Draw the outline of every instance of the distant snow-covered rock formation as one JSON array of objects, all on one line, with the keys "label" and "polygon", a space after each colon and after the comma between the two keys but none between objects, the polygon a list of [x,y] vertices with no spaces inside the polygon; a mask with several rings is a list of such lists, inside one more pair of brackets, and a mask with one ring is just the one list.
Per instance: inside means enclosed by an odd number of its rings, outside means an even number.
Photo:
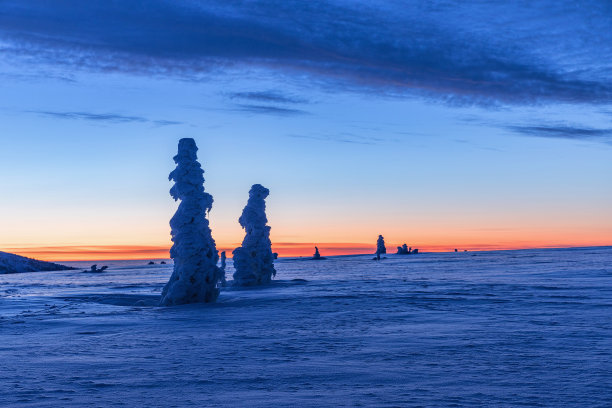
[{"label": "distant snow-covered rock formation", "polygon": [[91,266],[89,270],[85,270],[82,272],[91,273],[99,273],[104,272],[107,268],[108,270],[108,266],[102,266],[101,268],[97,268],[97,264],[95,264]]},{"label": "distant snow-covered rock formation", "polygon": [[406,243],[401,246],[398,246],[397,249],[397,254],[401,255],[414,254],[418,254],[418,249],[415,248],[414,250],[410,247],[409,249]]},{"label": "distant snow-covered rock formation", "polygon": [[69,270],[76,269],[74,268],[54,263],[38,260],[0,251],[0,274],[5,274],[26,272],[45,271]]},{"label": "distant snow-covered rock formation", "polygon": [[170,222],[173,245],[170,250],[170,256],[174,261],[174,269],[169,281],[163,288],[161,304],[166,306],[190,303],[207,302],[214,302],[219,294],[219,282],[222,278],[223,272],[217,265],[218,255],[207,217],[213,203],[213,197],[204,191],[204,173],[197,159],[197,147],[195,141],[189,137],[179,140],[178,153],[174,158],[177,168],[169,174],[169,179],[175,181],[175,185],[171,188],[170,193],[175,200],[182,200]]},{"label": "distant snow-covered rock formation", "polygon": [[318,247],[315,246],[315,252],[312,258],[314,260],[325,260],[326,258],[321,256],[319,252]]},{"label": "distant snow-covered rock formation", "polygon": [[378,239],[377,240],[377,246],[374,260],[380,260],[381,258],[381,254],[386,254],[386,249],[384,239],[382,235],[379,235]]},{"label": "distant snow-covered rock formation", "polygon": [[240,225],[244,228],[246,233],[241,247],[236,248],[233,252],[233,263],[235,270],[234,277],[234,285],[241,286],[253,286],[269,283],[276,274],[273,263],[274,257],[271,249],[270,232],[270,226],[267,226],[267,219],[265,211],[265,199],[269,194],[269,190],[258,183],[250,189],[248,201],[239,219]]},{"label": "distant snow-covered rock formation", "polygon": [[411,250],[411,247],[410,249],[406,246],[408,245],[404,243],[402,246],[398,246],[397,249],[397,254],[403,255],[404,254],[410,254]]},{"label": "distant snow-covered rock formation", "polygon": [[225,286],[226,284],[226,251],[222,251],[221,253],[220,260],[220,269],[222,270],[222,274],[221,281],[222,286]]},{"label": "distant snow-covered rock formation", "polygon": [[377,248],[376,253],[379,254],[386,254],[386,249],[384,239],[382,235],[379,235],[377,242]]}]

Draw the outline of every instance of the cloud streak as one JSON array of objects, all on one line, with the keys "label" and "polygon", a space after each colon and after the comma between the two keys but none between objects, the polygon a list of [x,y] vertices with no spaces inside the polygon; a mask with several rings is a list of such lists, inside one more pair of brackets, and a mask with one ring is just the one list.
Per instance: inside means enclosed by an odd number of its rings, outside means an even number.
[{"label": "cloud streak", "polygon": [[[531,2],[524,0],[494,4],[477,0],[437,3],[419,2],[411,3],[391,1],[366,5],[340,1],[271,0],[259,2],[227,1],[184,1],[151,0],[147,1],[56,0],[52,7],[44,0],[5,0],[0,5],[0,49],[18,60],[69,66],[87,70],[112,71],[197,78],[215,72],[238,73],[255,68],[296,78],[305,78],[322,86],[399,95],[419,95],[456,103],[499,103],[520,104],[546,102],[612,103],[612,86],[610,82],[612,46],[612,8],[606,1],[593,1],[583,7],[569,1]],[[292,103],[281,96],[263,93],[245,93],[237,97],[261,102]]]},{"label": "cloud streak", "polygon": [[247,92],[235,92],[228,95],[231,99],[240,99],[254,101],[260,103],[294,104],[301,104],[309,102],[306,99],[287,94],[277,91],[249,91]]},{"label": "cloud streak", "polygon": [[334,142],[341,143],[365,145],[373,145],[396,140],[390,139],[386,139],[369,135],[367,136],[359,135],[349,132],[340,132],[335,134],[289,134],[288,137],[300,139]]},{"label": "cloud streak", "polygon": [[301,115],[308,114],[308,112],[303,110],[270,105],[250,104],[236,104],[233,109],[236,111],[257,114],[263,114],[281,116],[288,116]]},{"label": "cloud streak", "polygon": [[183,124],[183,122],[167,120],[152,120],[144,117],[138,116],[123,115],[110,113],[73,112],[69,111],[28,111],[28,113],[33,113],[53,118],[72,120],[82,120],[115,124],[138,123],[147,123],[156,126],[166,126]]},{"label": "cloud streak", "polygon": [[508,130],[522,135],[547,138],[578,140],[600,142],[612,144],[612,128],[603,129],[575,126],[562,124],[560,125],[513,125],[504,127]]}]

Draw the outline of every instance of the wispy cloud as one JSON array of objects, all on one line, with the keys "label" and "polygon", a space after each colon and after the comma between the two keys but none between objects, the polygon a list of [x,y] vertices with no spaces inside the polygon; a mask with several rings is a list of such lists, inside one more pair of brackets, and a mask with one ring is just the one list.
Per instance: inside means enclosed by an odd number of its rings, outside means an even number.
[{"label": "wispy cloud", "polygon": [[244,92],[235,92],[226,94],[231,100],[242,100],[242,103],[235,103],[231,110],[239,112],[280,116],[304,115],[310,112],[293,107],[297,104],[303,104],[309,102],[305,99],[279,91],[246,91]]},{"label": "wispy cloud", "polygon": [[286,116],[301,115],[308,114],[308,112],[300,109],[289,108],[277,106],[268,105],[250,104],[235,104],[233,110],[237,111],[250,113],[257,114],[266,114],[271,115]]},{"label": "wispy cloud", "polygon": [[180,121],[164,120],[152,120],[151,122],[156,126],[164,126],[181,125],[186,123]]},{"label": "wispy cloud", "polygon": [[379,137],[358,135],[350,132],[340,132],[333,134],[289,134],[288,137],[302,139],[307,139],[321,141],[327,141],[332,142],[353,144],[370,145],[378,144],[389,140]]},{"label": "wispy cloud", "polygon": [[496,148],[482,145],[480,143],[476,143],[470,140],[462,139],[455,139],[452,141],[459,144],[468,145],[475,149],[496,152],[501,152],[504,150]]},{"label": "wispy cloud", "polygon": [[234,92],[227,95],[232,99],[239,99],[255,101],[261,103],[291,104],[299,104],[308,103],[307,99],[296,96],[283,93],[279,91],[251,91],[247,92]]},{"label": "wispy cloud", "polygon": [[[217,0],[180,2],[164,0],[137,1],[55,0],[52,7],[46,0],[6,0],[0,3],[0,44],[4,56],[36,64],[47,63],[88,70],[134,72],[149,75],[167,75],[196,78],[204,73],[217,72],[243,73],[255,68],[337,89],[344,88],[398,95],[415,94],[455,103],[501,103],[522,104],[542,102],[612,103],[612,85],[609,80],[612,70],[612,4],[604,1],[589,1],[578,6],[572,1],[541,1],[484,2],[480,0],[408,3],[396,1],[366,4],[362,2],[277,0],[250,2]],[[280,103],[291,103],[270,93],[243,93],[243,99]]]},{"label": "wispy cloud", "polygon": [[60,119],[77,120],[83,120],[116,124],[133,123],[148,123],[157,126],[179,125],[184,123],[183,122],[167,120],[153,120],[140,116],[123,115],[111,113],[71,112],[73,111],[27,111],[27,112]]},{"label": "wispy cloud", "polygon": [[30,83],[46,81],[51,80],[55,80],[60,82],[69,83],[73,84],[77,82],[75,79],[68,75],[59,75],[53,74],[49,72],[27,73],[8,73],[0,72],[0,80],[7,81],[18,81]]},{"label": "wispy cloud", "polygon": [[612,145],[612,128],[602,129],[561,124],[562,125],[517,125],[505,126],[506,129],[519,134],[527,136],[531,136],[545,138],[552,138],[602,142]]}]

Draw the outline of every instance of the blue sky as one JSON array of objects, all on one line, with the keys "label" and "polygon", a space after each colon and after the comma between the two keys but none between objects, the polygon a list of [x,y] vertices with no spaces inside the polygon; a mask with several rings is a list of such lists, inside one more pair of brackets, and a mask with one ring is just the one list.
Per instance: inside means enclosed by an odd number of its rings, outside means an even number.
[{"label": "blue sky", "polygon": [[251,184],[260,183],[271,189],[268,205],[273,240],[279,249],[321,243],[361,249],[381,233],[393,244],[407,243],[428,249],[610,244],[612,240],[612,121],[612,5],[607,2],[434,2],[154,1],[0,1],[0,172],[5,199],[0,202],[0,246],[5,249],[46,247],[169,246],[168,221],[176,206],[168,194],[168,177],[179,137],[195,137],[206,174],[206,189],[216,198],[210,220],[219,246],[229,248],[242,240],[237,220]]}]

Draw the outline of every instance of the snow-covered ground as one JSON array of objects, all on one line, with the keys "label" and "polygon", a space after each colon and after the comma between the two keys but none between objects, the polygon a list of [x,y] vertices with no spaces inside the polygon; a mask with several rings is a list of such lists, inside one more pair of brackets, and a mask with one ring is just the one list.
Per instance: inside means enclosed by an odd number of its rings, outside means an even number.
[{"label": "snow-covered ground", "polygon": [[[609,407],[612,402],[612,248],[429,254],[410,256],[389,255],[378,263],[371,256],[331,257],[324,261],[282,259],[276,262],[277,278],[270,286],[239,290],[223,289],[217,304],[158,307],[160,291],[171,272],[171,265],[145,266],[146,262],[97,263],[111,265],[107,272],[96,274],[69,271],[0,275],[0,407],[183,407],[243,406],[247,407],[396,406],[488,406]],[[234,271],[228,263],[228,277]]]}]

